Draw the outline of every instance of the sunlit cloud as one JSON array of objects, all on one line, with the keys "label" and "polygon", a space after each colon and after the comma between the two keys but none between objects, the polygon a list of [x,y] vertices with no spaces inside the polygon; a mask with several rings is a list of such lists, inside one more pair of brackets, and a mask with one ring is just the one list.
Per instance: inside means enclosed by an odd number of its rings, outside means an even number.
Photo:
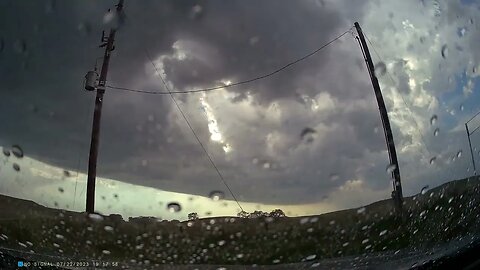
[{"label": "sunlit cloud", "polygon": [[206,100],[206,95],[204,92],[203,94],[199,99],[208,122],[208,129],[211,135],[210,138],[213,141],[222,144],[222,147],[225,153],[229,153],[232,149],[232,147],[226,142],[225,142],[221,132],[220,131],[217,120],[211,107]]}]

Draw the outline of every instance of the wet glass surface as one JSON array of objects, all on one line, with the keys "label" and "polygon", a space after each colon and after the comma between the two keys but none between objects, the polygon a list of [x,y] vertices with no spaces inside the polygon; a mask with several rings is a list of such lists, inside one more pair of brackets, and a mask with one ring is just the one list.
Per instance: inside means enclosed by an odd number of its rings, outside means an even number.
[{"label": "wet glass surface", "polygon": [[[0,148],[0,269],[24,266],[34,269],[120,269],[353,269],[429,269],[449,265],[445,258],[468,255],[468,248],[477,247],[479,232],[479,180],[476,167],[480,153],[478,68],[480,64],[479,1],[446,1],[285,1],[261,0],[254,4],[241,1],[18,1],[0,0],[0,100]],[[91,142],[98,138],[98,159],[92,159]],[[87,188],[88,173],[94,178],[95,190]],[[87,197],[94,199],[93,210],[87,208]]]}]

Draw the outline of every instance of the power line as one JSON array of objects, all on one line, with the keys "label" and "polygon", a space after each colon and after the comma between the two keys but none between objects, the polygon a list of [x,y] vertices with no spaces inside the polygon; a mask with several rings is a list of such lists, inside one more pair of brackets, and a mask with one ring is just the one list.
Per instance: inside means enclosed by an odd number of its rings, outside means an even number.
[{"label": "power line", "polygon": [[349,33],[352,28],[351,28],[336,37],[318,48],[302,57],[290,62],[283,66],[273,71],[266,74],[242,81],[237,82],[226,85],[218,86],[207,88],[191,90],[179,91],[174,91],[162,92],[146,90],[123,87],[114,86],[110,85],[106,85],[107,88],[118,90],[140,93],[149,94],[161,95],[182,94],[194,93],[203,92],[207,92],[240,85],[245,84],[266,78],[274,75],[289,67],[294,65],[314,55],[342,37],[346,34]]},{"label": "power line", "polygon": [[235,195],[225,180],[223,176],[210,155],[196,133],[186,115],[181,108],[173,95],[174,94],[183,94],[203,92],[207,92],[240,85],[245,84],[270,77],[316,54],[351,31],[352,27],[315,50],[307,54],[302,57],[290,62],[283,66],[271,72],[247,80],[236,82],[231,84],[218,86],[207,88],[183,91],[171,91],[168,85],[153,61],[147,49],[145,48],[145,52],[148,58],[162,82],[167,92],[152,91],[107,85],[105,87],[112,89],[145,94],[162,95],[169,95],[189,127],[197,141],[208,158],[218,175],[241,210],[244,211],[243,207],[240,204]]},{"label": "power line", "polygon": [[237,199],[233,192],[225,180],[223,176],[210,155],[201,141],[190,123],[188,119],[176,100],[171,91],[168,85],[159,71],[157,67],[150,56],[150,55],[147,49],[145,47],[145,52],[149,60],[153,66],[156,72],[160,78],[165,88],[168,92],[169,93],[172,100],[181,114],[190,129],[206,155],[220,178],[239,207],[240,207],[241,211],[245,211],[244,210]]},{"label": "power line", "polygon": [[[480,114],[480,111],[478,112],[465,123],[465,125],[469,125],[467,124],[472,121],[476,116]],[[478,128],[476,128],[471,132],[468,134],[471,135],[480,128],[480,124],[479,126],[476,127]]]},{"label": "power line", "polygon": [[471,135],[480,128],[480,126],[479,126],[473,130],[469,135]]},{"label": "power line", "polygon": [[[404,97],[400,91],[399,92],[400,96],[407,109],[412,117],[413,121],[415,124],[417,132],[420,136],[422,141],[425,146],[425,148],[429,155],[431,156],[431,154],[427,147],[426,141],[423,135],[420,131],[419,126],[414,116],[409,104],[406,101]],[[383,61],[383,59],[382,58],[375,48],[373,44],[370,40],[365,32],[364,33],[366,38],[370,44],[378,58],[379,58],[382,63]],[[391,81],[395,84],[395,81],[387,69],[386,72]]]},{"label": "power line", "polygon": [[480,114],[480,111],[478,112],[465,123],[467,124],[471,121],[478,115]]}]

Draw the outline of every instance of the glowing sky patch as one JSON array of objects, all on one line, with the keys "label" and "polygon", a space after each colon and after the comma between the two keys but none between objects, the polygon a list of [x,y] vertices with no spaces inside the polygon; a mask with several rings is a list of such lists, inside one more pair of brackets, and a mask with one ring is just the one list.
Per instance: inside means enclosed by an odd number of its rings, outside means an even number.
[{"label": "glowing sky patch", "polygon": [[208,123],[208,129],[211,135],[210,138],[211,140],[220,144],[222,144],[222,147],[225,153],[229,153],[232,149],[232,148],[229,144],[224,141],[222,134],[220,131],[217,120],[211,107],[206,100],[206,95],[204,92],[203,94],[199,99],[206,116]]},{"label": "glowing sky patch", "polygon": [[[174,219],[181,220],[187,219],[188,213],[195,212],[201,217],[228,216],[235,216],[240,210],[234,201],[175,192],[171,192],[144,186],[136,185],[97,176],[95,207],[95,211],[106,215],[113,214],[121,214],[126,221],[130,217],[147,216],[170,220]],[[20,160],[16,160],[12,157],[3,157],[4,167],[0,172],[0,176],[5,180],[0,183],[0,194],[31,200],[44,206],[80,212],[84,212],[86,196],[85,192],[87,175],[83,173],[71,172],[69,176],[65,176],[63,168],[55,167],[26,156]],[[290,205],[278,205],[247,202],[239,201],[243,208],[248,212],[259,210],[268,212],[277,209],[281,209],[290,216],[309,215],[337,210],[336,202],[327,200],[322,202],[308,204]],[[167,204],[171,202],[178,203],[181,207],[181,211],[175,212],[167,208]],[[13,162],[20,164],[21,171],[17,172],[12,169]],[[340,188],[338,192],[343,193],[345,188]]]}]

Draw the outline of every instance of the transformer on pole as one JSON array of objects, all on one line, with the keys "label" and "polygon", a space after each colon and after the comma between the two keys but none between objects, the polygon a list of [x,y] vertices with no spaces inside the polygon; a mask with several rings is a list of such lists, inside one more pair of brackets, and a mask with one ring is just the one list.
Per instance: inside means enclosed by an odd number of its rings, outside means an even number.
[{"label": "transformer on pole", "polygon": [[[93,121],[89,156],[87,184],[86,205],[86,211],[89,213],[94,213],[95,193],[96,171],[98,152],[100,129],[101,114],[108,70],[111,53],[114,49],[114,41],[117,28],[112,28],[108,37],[105,37],[104,32],[102,32],[101,44],[100,47],[105,47],[102,66],[100,76],[97,83],[98,74],[94,71],[89,71],[85,77],[85,89],[89,91],[97,91],[96,95]],[[121,16],[124,0],[120,0],[116,7],[117,16]]]}]

